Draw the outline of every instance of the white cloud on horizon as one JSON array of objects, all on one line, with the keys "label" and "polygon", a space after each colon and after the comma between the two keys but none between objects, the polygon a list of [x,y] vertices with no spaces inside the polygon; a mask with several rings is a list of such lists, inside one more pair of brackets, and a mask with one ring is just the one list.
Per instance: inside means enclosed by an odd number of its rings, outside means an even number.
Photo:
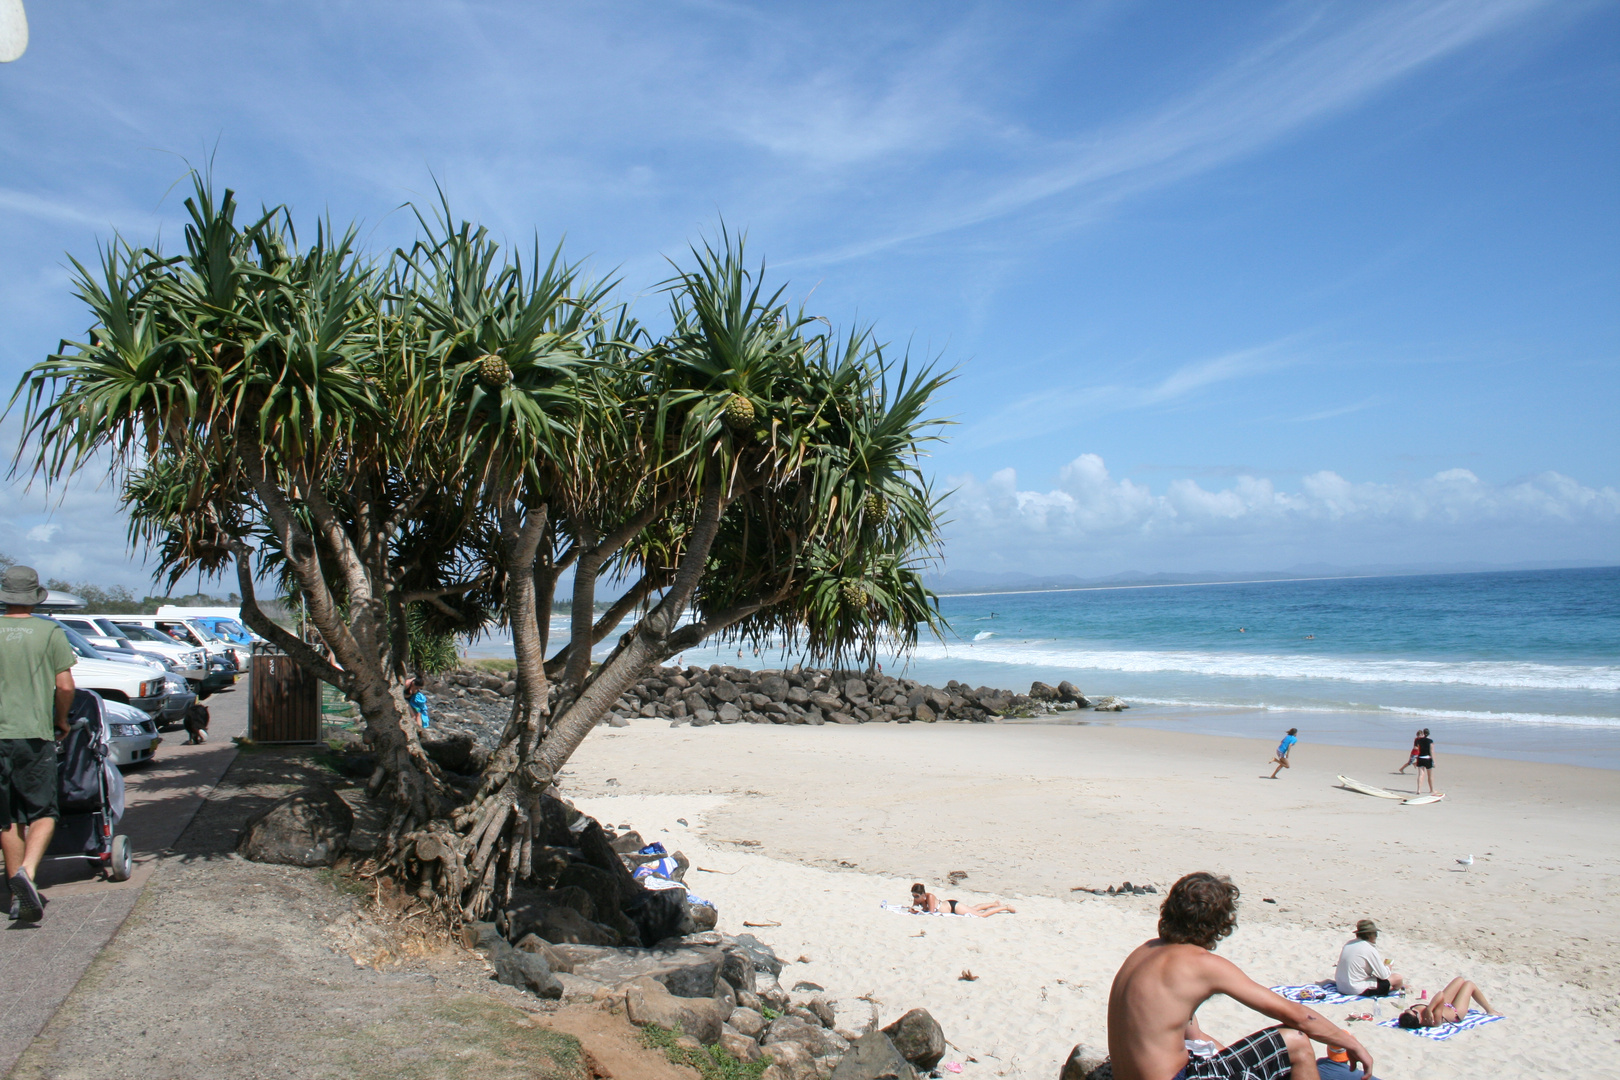
[{"label": "white cloud on horizon", "polygon": [[1015,469],[1001,469],[982,482],[971,474],[951,479],[947,556],[951,566],[962,569],[1088,574],[1135,570],[1278,568],[1302,561],[1348,561],[1361,564],[1396,561],[1510,561],[1562,559],[1620,562],[1620,492],[1613,487],[1593,488],[1553,471],[1501,484],[1488,484],[1466,468],[1447,469],[1425,479],[1395,483],[1356,482],[1326,470],[1303,476],[1296,491],[1283,490],[1271,479],[1244,474],[1222,489],[1207,489],[1191,479],[1174,479],[1161,493],[1131,479],[1113,479],[1100,455],[1085,452],[1060,469],[1057,486],[1045,491],[1020,489]]}]

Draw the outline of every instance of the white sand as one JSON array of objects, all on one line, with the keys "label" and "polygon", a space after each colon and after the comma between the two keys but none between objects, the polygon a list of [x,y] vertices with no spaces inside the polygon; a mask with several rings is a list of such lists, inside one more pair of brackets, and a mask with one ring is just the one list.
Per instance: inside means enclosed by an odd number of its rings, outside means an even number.
[{"label": "white sand", "polygon": [[[886,1023],[910,1007],[926,1006],[942,1024],[965,1075],[1052,1078],[1074,1042],[1104,1046],[1107,990],[1120,959],[1154,932],[1159,897],[1097,898],[1070,889],[1131,881],[1164,889],[1185,871],[1229,873],[1243,891],[1239,930],[1219,950],[1264,985],[1327,979],[1356,919],[1377,919],[1384,953],[1416,986],[1433,992],[1458,973],[1475,979],[1508,1019],[1440,1043],[1360,1022],[1349,1025],[1376,1058],[1379,1077],[1620,1076],[1620,1017],[1617,873],[1620,773],[1449,755],[1439,762],[1443,803],[1413,808],[1337,789],[1335,773],[1394,788],[1411,780],[1390,775],[1405,753],[1301,744],[1293,768],[1275,783],[1262,778],[1272,744],[1130,728],[1129,723],[671,728],[662,720],[593,733],[563,777],[565,788],[608,824],[628,823],[691,857],[690,886],[719,905],[721,930],[745,933],[744,921],[783,924],[753,931],[789,961],[782,983],[818,982],[857,1023],[869,995]],[[977,920],[906,916],[880,911],[879,901],[903,902],[913,879],[953,899],[1009,898],[1019,913]],[[1205,1028],[1229,1041],[1266,1022],[1224,998],[1200,1011]],[[1321,1006],[1336,1023],[1367,1007]],[[950,870],[969,873],[962,888],[945,884]],[[1470,853],[1477,861],[1465,872],[1453,860]]]}]

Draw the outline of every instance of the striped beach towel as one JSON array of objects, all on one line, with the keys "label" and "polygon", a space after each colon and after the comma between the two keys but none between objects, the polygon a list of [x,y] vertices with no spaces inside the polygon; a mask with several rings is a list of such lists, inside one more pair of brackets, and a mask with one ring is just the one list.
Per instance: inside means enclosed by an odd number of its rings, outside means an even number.
[{"label": "striped beach towel", "polygon": [[1318,983],[1295,985],[1274,986],[1269,989],[1287,999],[1299,1003],[1312,1005],[1323,1004],[1344,1004],[1362,1002],[1373,1000],[1355,995],[1348,995],[1340,993],[1335,982],[1330,979]]},{"label": "striped beach towel", "polygon": [[[1479,1009],[1472,1009],[1461,1021],[1432,1027],[1405,1029],[1416,1035],[1434,1041],[1446,1041],[1458,1033],[1485,1025],[1503,1019],[1500,1015],[1491,1014]],[[1377,1026],[1391,1028],[1399,1028],[1398,1017],[1385,1021],[1379,1022]]]}]

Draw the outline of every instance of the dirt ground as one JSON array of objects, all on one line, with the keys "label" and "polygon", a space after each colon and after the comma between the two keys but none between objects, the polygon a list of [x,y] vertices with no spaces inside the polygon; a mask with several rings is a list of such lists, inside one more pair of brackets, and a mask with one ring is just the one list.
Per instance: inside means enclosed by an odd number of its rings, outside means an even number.
[{"label": "dirt ground", "polygon": [[156,1080],[352,1077],[391,1080],[473,1077],[485,1078],[689,1080],[696,1074],[641,1046],[625,1020],[589,1006],[557,1007],[493,982],[482,958],[440,938],[407,933],[371,918],[351,881],[330,871],[252,864],[230,853],[239,826],[249,813],[322,772],[305,752],[267,751],[239,756],[168,857],[159,861],[133,913],[9,1074],[16,1078]]}]

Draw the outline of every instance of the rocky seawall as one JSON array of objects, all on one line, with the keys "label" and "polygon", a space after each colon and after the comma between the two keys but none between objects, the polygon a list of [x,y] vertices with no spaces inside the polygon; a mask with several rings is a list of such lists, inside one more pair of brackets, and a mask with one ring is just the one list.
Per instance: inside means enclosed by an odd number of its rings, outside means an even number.
[{"label": "rocky seawall", "polygon": [[[633,718],[663,719],[696,727],[729,723],[852,724],[873,722],[926,723],[944,720],[987,722],[1007,717],[1031,717],[1077,710],[1120,711],[1129,706],[1116,696],[1090,698],[1068,680],[1053,686],[1034,681],[1027,693],[949,681],[943,688],[869,672],[828,669],[755,670],[715,664],[708,668],[671,666],[655,669],[635,684],[615,704],[606,721],[619,727]],[[429,681],[430,711],[449,725],[486,727],[491,720],[505,721],[516,685],[497,674],[459,669]]]}]

